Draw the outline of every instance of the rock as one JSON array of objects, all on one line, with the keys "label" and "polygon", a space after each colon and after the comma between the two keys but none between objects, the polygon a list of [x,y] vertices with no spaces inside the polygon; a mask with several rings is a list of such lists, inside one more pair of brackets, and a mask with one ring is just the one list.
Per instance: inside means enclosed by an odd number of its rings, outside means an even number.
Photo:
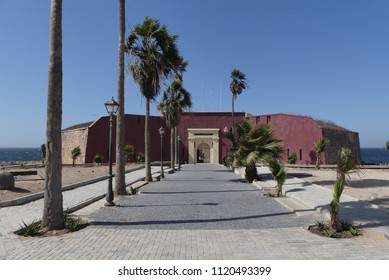
[{"label": "rock", "polygon": [[0,190],[10,190],[14,188],[15,186],[15,181],[14,177],[10,172],[4,171],[0,171]]}]

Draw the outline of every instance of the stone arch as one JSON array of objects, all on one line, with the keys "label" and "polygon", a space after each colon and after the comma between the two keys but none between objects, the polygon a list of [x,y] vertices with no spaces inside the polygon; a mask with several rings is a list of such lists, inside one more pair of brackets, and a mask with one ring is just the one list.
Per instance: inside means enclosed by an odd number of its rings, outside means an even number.
[{"label": "stone arch", "polygon": [[[203,128],[188,128],[188,145],[189,163],[192,164],[200,163],[202,162],[214,164],[219,164],[219,129]],[[198,154],[199,150],[204,150],[204,161],[199,161]]]},{"label": "stone arch", "polygon": [[197,163],[210,163],[211,161],[211,147],[206,143],[201,143],[197,148]]}]

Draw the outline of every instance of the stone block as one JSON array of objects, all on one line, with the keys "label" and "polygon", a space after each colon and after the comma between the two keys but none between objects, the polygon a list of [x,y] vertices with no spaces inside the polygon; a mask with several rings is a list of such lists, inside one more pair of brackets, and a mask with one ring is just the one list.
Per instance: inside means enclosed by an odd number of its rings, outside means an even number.
[{"label": "stone block", "polygon": [[0,190],[10,190],[14,188],[15,186],[15,180],[13,174],[9,172],[5,171],[0,171]]}]

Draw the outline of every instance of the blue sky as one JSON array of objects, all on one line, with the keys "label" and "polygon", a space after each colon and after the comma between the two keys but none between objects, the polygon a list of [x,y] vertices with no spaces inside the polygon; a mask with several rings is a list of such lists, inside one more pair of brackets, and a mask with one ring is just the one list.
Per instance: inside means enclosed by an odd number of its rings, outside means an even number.
[{"label": "blue sky", "polygon": [[[237,98],[235,110],[256,114],[286,113],[304,115],[324,120],[330,120],[360,134],[361,147],[382,147],[389,138],[389,35],[389,1],[381,0],[223,0],[194,0],[190,1],[170,0],[126,0],[126,36],[134,24],[142,22],[145,16],[150,16],[167,25],[171,33],[179,35],[179,47],[182,54],[189,63],[184,79],[185,88],[192,93],[193,111],[231,111],[231,94],[228,89],[231,69],[237,68],[246,73],[250,87]],[[0,112],[1,126],[0,147],[36,147],[45,142],[49,25],[49,0],[0,0]],[[104,103],[117,93],[118,0],[63,0],[63,128],[76,124],[94,120],[106,114]],[[126,83],[125,112],[131,114],[144,114],[144,103],[138,88],[127,74]],[[159,116],[153,105],[152,113]]]}]

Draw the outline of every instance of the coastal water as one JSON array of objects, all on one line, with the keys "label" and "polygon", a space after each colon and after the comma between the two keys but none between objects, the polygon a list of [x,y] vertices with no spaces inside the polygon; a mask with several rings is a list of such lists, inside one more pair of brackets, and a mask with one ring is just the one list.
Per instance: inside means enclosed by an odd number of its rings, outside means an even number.
[{"label": "coastal water", "polygon": [[389,164],[389,151],[388,151],[384,148],[361,148],[361,159],[362,163],[367,164]]},{"label": "coastal water", "polygon": [[[41,152],[40,148],[0,148],[0,162],[7,162],[30,161],[41,161]],[[361,148],[361,159],[364,164],[389,164],[389,151],[387,151],[383,148]]]},{"label": "coastal water", "polygon": [[29,161],[40,161],[41,159],[41,149],[39,148],[0,148],[0,162],[8,162]]}]

